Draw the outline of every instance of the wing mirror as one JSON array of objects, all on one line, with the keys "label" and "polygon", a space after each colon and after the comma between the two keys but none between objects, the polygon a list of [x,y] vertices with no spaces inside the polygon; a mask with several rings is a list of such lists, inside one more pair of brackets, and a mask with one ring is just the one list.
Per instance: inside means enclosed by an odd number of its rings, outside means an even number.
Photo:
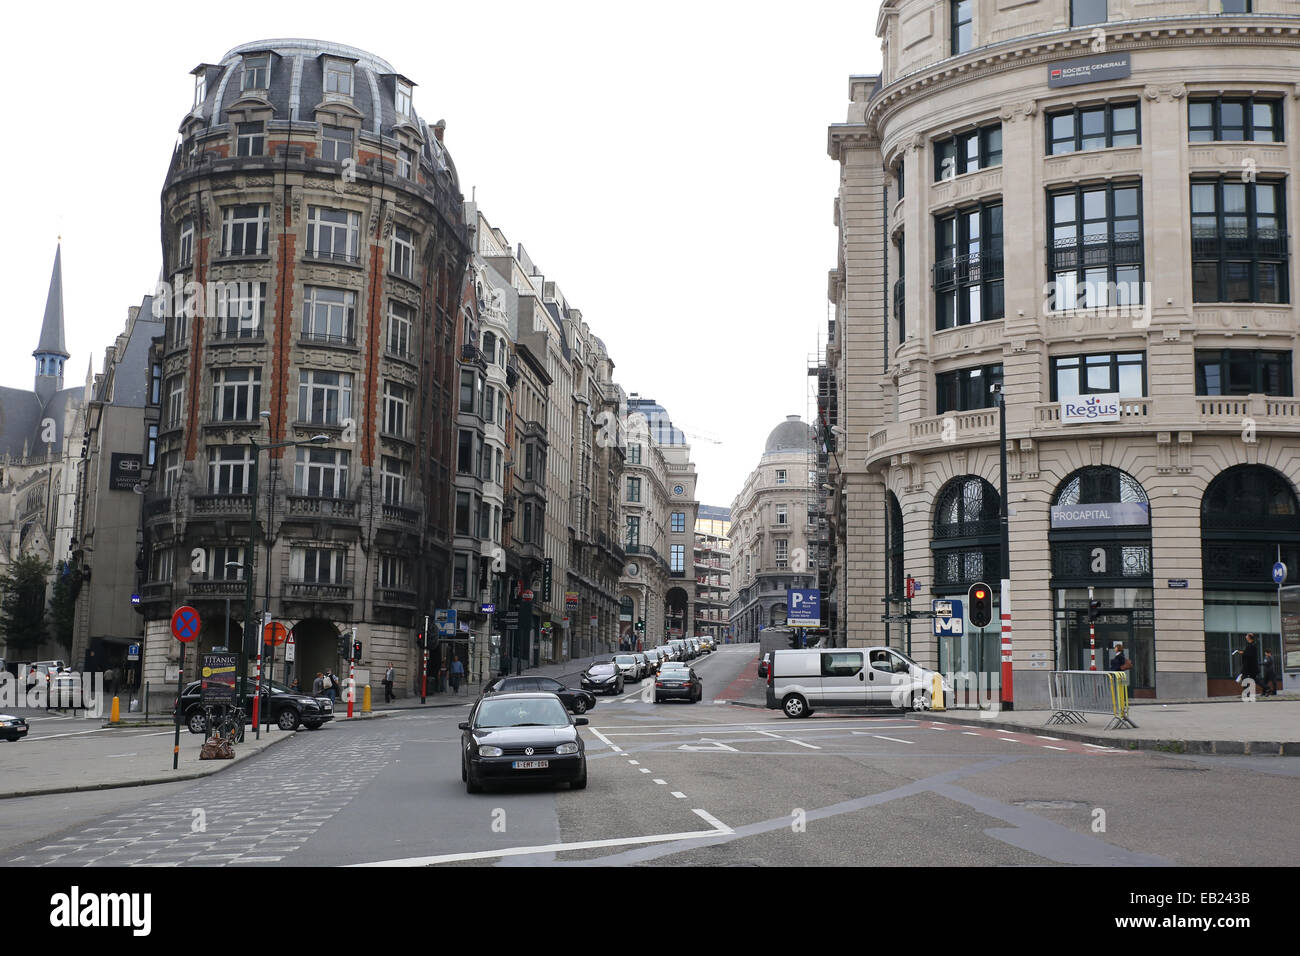
[{"label": "wing mirror", "polygon": [[589,724],[588,718],[579,716],[574,718],[573,723],[577,726],[584,726]]},{"label": "wing mirror", "polygon": [[467,722],[460,722],[458,725],[458,729],[462,730],[466,730],[470,729],[470,724]]}]

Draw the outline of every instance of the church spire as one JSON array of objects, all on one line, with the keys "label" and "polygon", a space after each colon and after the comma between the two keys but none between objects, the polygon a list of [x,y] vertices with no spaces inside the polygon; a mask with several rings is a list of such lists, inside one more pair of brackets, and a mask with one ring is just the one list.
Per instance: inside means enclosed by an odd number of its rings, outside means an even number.
[{"label": "church spire", "polygon": [[43,403],[50,395],[62,387],[63,369],[64,363],[70,356],[65,347],[64,330],[64,316],[60,241],[57,247],[39,342],[36,350],[32,353],[36,360],[36,390]]}]

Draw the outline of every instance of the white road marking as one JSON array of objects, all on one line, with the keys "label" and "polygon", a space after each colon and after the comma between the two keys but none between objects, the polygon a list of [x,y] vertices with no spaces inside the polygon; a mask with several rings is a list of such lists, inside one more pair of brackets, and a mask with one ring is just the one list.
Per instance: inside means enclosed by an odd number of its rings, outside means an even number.
[{"label": "white road marking", "polygon": [[715,741],[709,738],[701,738],[700,743],[706,746],[699,746],[684,744],[676,748],[681,751],[696,752],[738,752],[735,748],[721,742]]},{"label": "white road marking", "polygon": [[641,767],[643,768],[639,768],[641,772],[647,774],[651,773],[651,770],[647,768]]},{"label": "white road marking", "polygon": [[998,739],[1010,742],[1022,742],[1015,738],[1005,737],[999,737]]},{"label": "white road marking", "polygon": [[594,727],[588,725],[588,730],[609,747],[614,747],[614,746],[611,740]]},{"label": "white road marking", "polygon": [[684,799],[687,797],[684,793],[675,791],[671,793],[675,798]]},{"label": "white road marking", "polygon": [[1102,745],[1098,745],[1090,743],[1084,743],[1084,746],[1093,748],[1101,750],[1112,749]]},{"label": "white road marking", "polygon": [[913,741],[900,739],[877,734],[873,736],[879,739],[891,741],[904,744],[913,744]]},{"label": "white road marking", "polygon": [[965,731],[963,732],[965,735],[980,736],[984,735],[971,731]]},{"label": "white road marking", "polygon": [[666,780],[657,778],[652,781],[658,785],[666,785]]},{"label": "white road marking", "polygon": [[639,765],[639,761],[632,759],[628,759],[629,764],[634,766]]},{"label": "white road marking", "polygon": [[692,811],[710,824],[712,829],[708,830],[646,836],[553,844],[541,846],[523,847],[381,861],[350,865],[356,867],[376,867],[397,866],[408,867],[427,866],[450,862],[459,862],[468,860],[562,852],[618,846],[636,845],[704,838],[731,834],[735,832],[702,809],[696,809]]},{"label": "white road marking", "polygon": [[619,753],[623,753],[623,749],[616,745],[610,744],[611,749],[615,752]]},{"label": "white road marking", "polygon": [[1059,751],[1066,751],[1067,748],[1050,745],[1041,745],[1046,749],[1051,749]]},{"label": "white road marking", "polygon": [[1061,739],[1045,735],[1035,735],[1040,739],[1057,741]]},{"label": "white road marking", "polygon": [[777,734],[766,731],[755,731],[759,734],[805,747],[809,749],[819,750],[823,748],[802,741],[794,738],[785,738],[781,737]]}]

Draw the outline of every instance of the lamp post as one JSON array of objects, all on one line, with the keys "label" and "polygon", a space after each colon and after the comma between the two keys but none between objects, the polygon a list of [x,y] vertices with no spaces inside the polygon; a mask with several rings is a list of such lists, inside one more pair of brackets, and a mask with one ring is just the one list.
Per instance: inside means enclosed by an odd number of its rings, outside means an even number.
[{"label": "lamp post", "polygon": [[1000,466],[1000,505],[999,514],[1001,571],[999,609],[1001,637],[1001,663],[1000,704],[1006,711],[1014,710],[1011,623],[1011,602],[1009,528],[1006,419],[1005,396],[1001,382],[989,386],[995,397],[999,410]]},{"label": "lamp post", "polygon": [[[246,587],[244,623],[244,633],[240,648],[238,677],[239,681],[238,698],[241,703],[245,698],[248,640],[248,632],[253,619],[254,587],[256,564],[255,538],[258,525],[258,465],[261,451],[268,451],[286,447],[322,444],[330,440],[328,435],[319,434],[305,441],[285,441],[260,445],[250,436],[249,447],[251,458],[250,485],[252,492],[249,545],[245,577]],[[267,552],[267,604],[269,608],[270,571],[269,554],[270,544],[268,520]],[[259,628],[254,628],[254,639],[259,642],[263,639]],[[260,702],[260,670],[255,705]],[[260,737],[260,725],[255,722],[255,734]],[[256,648],[260,659],[260,643]]]}]

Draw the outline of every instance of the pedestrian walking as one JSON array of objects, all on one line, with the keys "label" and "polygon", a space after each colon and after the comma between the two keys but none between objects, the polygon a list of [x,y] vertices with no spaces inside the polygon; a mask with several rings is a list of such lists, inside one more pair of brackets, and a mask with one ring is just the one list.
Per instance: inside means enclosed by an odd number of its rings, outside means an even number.
[{"label": "pedestrian walking", "polygon": [[1277,692],[1278,675],[1274,657],[1271,651],[1266,651],[1264,655],[1262,679],[1262,696],[1276,696]]},{"label": "pedestrian walking", "polygon": [[338,688],[338,680],[333,673],[331,669],[327,669],[323,681],[323,688],[325,694],[333,704],[336,701]]},{"label": "pedestrian walking", "polygon": [[464,665],[459,659],[458,655],[454,655],[451,666],[451,683],[453,692],[458,691],[459,686],[464,677]]},{"label": "pedestrian walking", "polygon": [[312,688],[312,696],[323,696],[324,690],[323,680],[324,676],[322,672],[317,672],[313,681]]},{"label": "pedestrian walking", "polygon": [[1127,671],[1132,669],[1132,662],[1128,659],[1124,653],[1124,647],[1121,641],[1114,644],[1114,653],[1110,662],[1109,670],[1116,671]]},{"label": "pedestrian walking", "polygon": [[385,691],[385,703],[390,703],[394,698],[393,692],[394,676],[394,669],[392,663],[390,662],[385,672],[383,683]]},{"label": "pedestrian walking", "polygon": [[440,693],[445,693],[447,689],[449,671],[447,663],[444,659],[440,665],[438,676],[438,689]]}]

